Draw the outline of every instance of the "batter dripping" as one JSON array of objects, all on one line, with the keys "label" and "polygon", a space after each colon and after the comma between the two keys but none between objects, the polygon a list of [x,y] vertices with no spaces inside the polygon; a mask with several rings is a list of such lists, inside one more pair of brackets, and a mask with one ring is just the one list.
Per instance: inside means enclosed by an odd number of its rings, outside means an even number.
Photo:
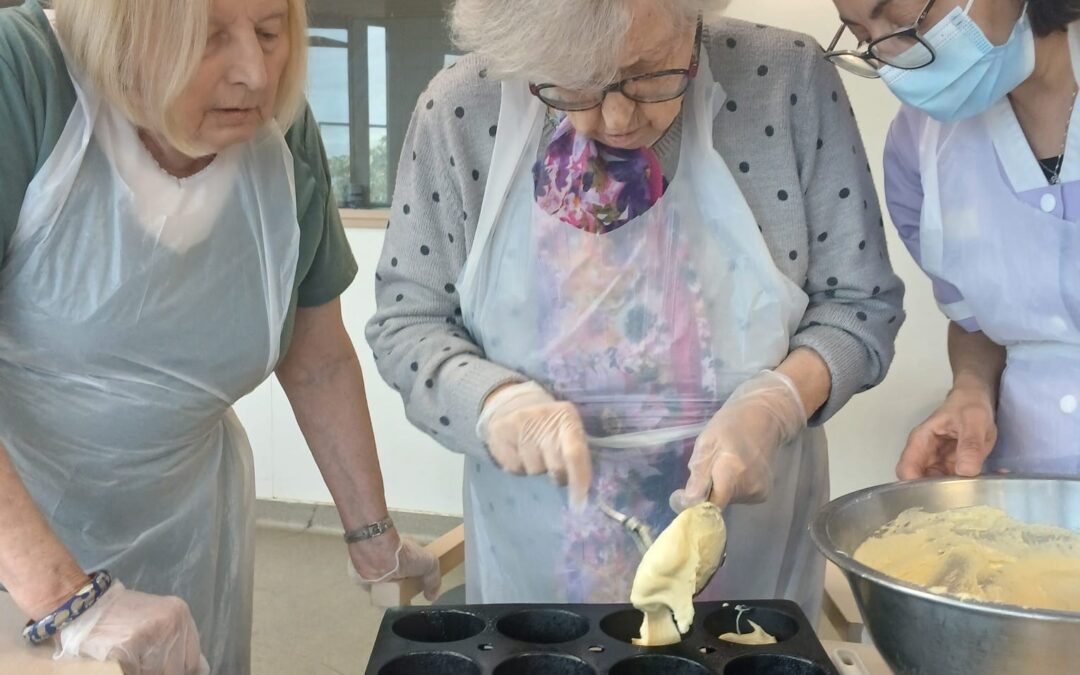
[{"label": "batter dripping", "polygon": [[765,631],[761,626],[751,620],[746,621],[751,626],[751,631],[747,633],[738,632],[743,614],[752,608],[744,605],[738,605],[735,609],[737,610],[736,621],[736,632],[725,633],[720,635],[719,639],[727,642],[746,645],[761,645],[776,644],[777,640],[774,636]]},{"label": "batter dripping", "polygon": [[721,510],[711,503],[706,502],[683,512],[664,530],[645,554],[636,572],[630,600],[645,616],[640,632],[641,637],[632,641],[636,646],[661,646],[679,643],[683,634],[689,631],[694,619],[693,597],[703,588],[719,567],[726,542],[726,531]]}]

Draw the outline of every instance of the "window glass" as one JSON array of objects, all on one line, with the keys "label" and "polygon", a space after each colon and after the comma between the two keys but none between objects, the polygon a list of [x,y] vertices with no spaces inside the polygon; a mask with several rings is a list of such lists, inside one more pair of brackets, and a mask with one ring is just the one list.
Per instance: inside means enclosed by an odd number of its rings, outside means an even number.
[{"label": "window glass", "polygon": [[451,46],[446,23],[446,6],[439,0],[308,0],[311,17],[308,98],[326,146],[337,201],[342,208],[383,208],[389,206],[399,158],[415,102],[433,76],[460,55]]}]

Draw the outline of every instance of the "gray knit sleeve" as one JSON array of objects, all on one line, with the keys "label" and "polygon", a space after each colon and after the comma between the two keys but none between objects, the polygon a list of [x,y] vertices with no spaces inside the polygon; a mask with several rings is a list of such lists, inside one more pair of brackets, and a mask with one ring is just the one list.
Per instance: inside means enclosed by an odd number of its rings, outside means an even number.
[{"label": "gray knit sleeve", "polygon": [[382,377],[402,396],[407,416],[413,424],[453,451],[486,457],[488,452],[474,430],[484,401],[489,393],[504,383],[525,381],[518,373],[487,360],[462,323],[460,301],[455,286],[471,245],[491,154],[498,114],[499,86],[491,81],[471,56],[435,77],[417,104],[404,144],[398,170],[390,221],[375,279],[377,310],[365,332]]},{"label": "gray knit sleeve", "polygon": [[811,303],[791,344],[792,349],[805,346],[817,352],[827,362],[833,380],[828,402],[811,421],[820,425],[842,408],[855,393],[872,388],[883,380],[894,356],[894,342],[905,315],[902,309],[904,285],[893,271],[889,260],[882,218],[870,168],[850,102],[835,68],[816,53],[809,67],[805,97],[809,114],[796,117],[795,140],[807,213],[810,256],[805,288]]}]

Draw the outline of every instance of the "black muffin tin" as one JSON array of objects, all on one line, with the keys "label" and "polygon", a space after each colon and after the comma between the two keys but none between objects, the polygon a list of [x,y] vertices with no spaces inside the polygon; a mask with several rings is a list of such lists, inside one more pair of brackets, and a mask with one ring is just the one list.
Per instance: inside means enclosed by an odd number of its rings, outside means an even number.
[{"label": "black muffin tin", "polygon": [[[693,627],[680,644],[658,648],[633,647],[631,639],[638,636],[642,614],[628,605],[490,605],[394,609],[385,614],[366,673],[375,675],[838,675],[801,609],[793,602],[771,600],[698,603]],[[738,605],[752,608],[744,613],[740,626],[745,633],[751,628],[746,620],[752,620],[777,638],[778,644],[762,646],[737,645],[717,639],[720,634],[734,631]]]}]

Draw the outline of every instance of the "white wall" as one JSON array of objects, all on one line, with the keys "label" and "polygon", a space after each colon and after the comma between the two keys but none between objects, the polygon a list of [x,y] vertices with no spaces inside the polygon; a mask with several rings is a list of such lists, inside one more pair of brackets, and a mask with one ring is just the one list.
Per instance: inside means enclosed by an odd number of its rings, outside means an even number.
[{"label": "white wall", "polygon": [[[357,279],[342,298],[346,326],[356,345],[365,375],[368,395],[390,506],[395,509],[461,515],[461,460],[410,425],[405,417],[400,397],[379,376],[363,334],[364,325],[374,311],[374,272],[383,241],[383,232],[374,230],[348,230],[349,240],[360,269]],[[273,379],[237,405],[237,410],[248,431],[255,454],[257,496],[262,499],[308,502],[330,502],[331,498],[311,457],[282,389]]]},{"label": "white wall", "polygon": [[[910,316],[899,337],[897,359],[884,385],[858,397],[827,425],[831,449],[833,495],[892,480],[894,463],[910,429],[927,415],[948,389],[949,374],[944,345],[946,323],[934,305],[929,285],[889,227],[889,243],[895,268],[908,285],[906,305]],[[348,235],[361,270],[357,281],[344,297],[346,322],[361,354],[387,486],[388,500],[392,508],[461,515],[461,460],[410,426],[405,418],[400,399],[378,376],[361,330],[374,309],[373,273],[383,239],[380,231],[352,230]],[[255,446],[258,497],[296,501],[329,502],[329,498],[278,385],[269,383],[237,406]],[[807,32],[821,42],[828,42],[839,23],[829,0],[735,0],[729,12],[732,16]],[[898,106],[881,83],[844,75],[871,158],[881,158],[887,127]],[[880,159],[871,159],[879,184],[881,177]]]}]

